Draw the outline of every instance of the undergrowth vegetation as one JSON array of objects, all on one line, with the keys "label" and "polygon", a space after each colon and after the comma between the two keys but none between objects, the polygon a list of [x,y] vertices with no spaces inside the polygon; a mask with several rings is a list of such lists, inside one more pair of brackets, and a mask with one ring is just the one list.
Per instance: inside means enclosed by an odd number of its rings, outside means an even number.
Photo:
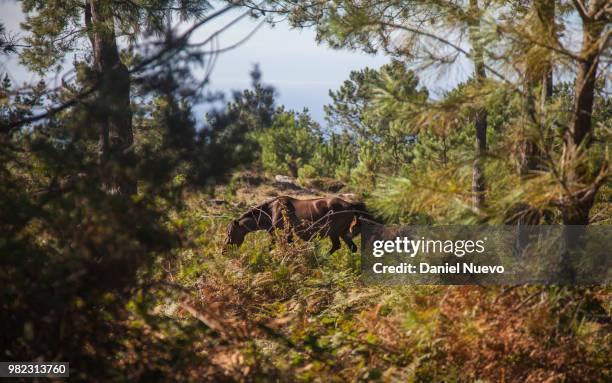
[{"label": "undergrowth vegetation", "polygon": [[332,256],[326,256],[327,241],[285,243],[279,235],[276,247],[270,249],[270,237],[264,232],[250,234],[242,247],[222,255],[221,248],[227,222],[245,206],[236,201],[218,205],[209,202],[208,196],[193,193],[188,199],[189,208],[175,216],[172,223],[190,243],[163,267],[171,293],[150,306],[152,312],[166,315],[179,322],[207,328],[209,337],[188,346],[207,363],[207,376],[213,380],[330,382],[334,381],[509,382],[605,382],[611,375],[609,359],[612,352],[609,317],[611,290],[606,287],[579,288],[530,286],[512,287],[448,286],[398,286],[364,285],[359,276],[359,257],[343,248]]}]

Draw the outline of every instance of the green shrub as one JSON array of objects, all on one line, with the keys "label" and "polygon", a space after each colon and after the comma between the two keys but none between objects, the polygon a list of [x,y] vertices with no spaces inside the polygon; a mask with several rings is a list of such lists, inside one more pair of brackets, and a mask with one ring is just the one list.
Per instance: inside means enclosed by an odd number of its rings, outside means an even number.
[{"label": "green shrub", "polygon": [[318,174],[317,169],[313,166],[309,164],[304,164],[298,171],[298,180],[303,184],[306,180],[315,178]]},{"label": "green shrub", "polygon": [[273,172],[287,174],[297,178],[299,168],[310,161],[317,147],[321,142],[321,136],[319,130],[319,125],[314,121],[305,113],[297,114],[294,112],[282,112],[277,115],[271,127],[258,134],[257,138],[262,150],[261,159],[264,169]]}]

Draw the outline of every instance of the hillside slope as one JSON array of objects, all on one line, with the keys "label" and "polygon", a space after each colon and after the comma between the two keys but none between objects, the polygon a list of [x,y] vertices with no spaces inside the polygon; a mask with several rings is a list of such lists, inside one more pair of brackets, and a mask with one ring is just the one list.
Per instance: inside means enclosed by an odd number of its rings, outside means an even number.
[{"label": "hillside slope", "polygon": [[189,208],[177,215],[172,223],[190,244],[189,248],[178,253],[172,264],[164,265],[168,281],[182,289],[181,299],[160,300],[158,310],[174,318],[208,328],[208,337],[191,346],[205,362],[205,376],[211,380],[263,381],[308,381],[523,382],[605,382],[611,378],[610,306],[611,290],[605,287],[579,288],[528,286],[514,287],[444,286],[366,286],[358,279],[359,254],[351,255],[345,247],[331,257],[324,256],[329,243],[280,243],[270,251],[268,235],[261,233],[250,234],[241,248],[222,256],[221,247],[228,221],[249,206],[280,194],[304,197],[327,194],[320,190],[287,189],[267,179],[243,176],[218,191],[216,198],[195,193],[187,197]]}]

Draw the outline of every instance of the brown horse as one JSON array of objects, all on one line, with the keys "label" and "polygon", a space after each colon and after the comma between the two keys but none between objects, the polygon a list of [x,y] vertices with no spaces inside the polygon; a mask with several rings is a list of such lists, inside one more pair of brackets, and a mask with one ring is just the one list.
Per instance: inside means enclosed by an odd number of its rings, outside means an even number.
[{"label": "brown horse", "polygon": [[302,200],[286,196],[281,196],[252,208],[228,225],[227,234],[224,245],[224,252],[230,244],[240,246],[244,241],[245,235],[253,231],[266,230],[274,238],[274,230],[287,228],[287,241],[291,242],[294,233],[302,239],[308,241],[318,236],[331,238],[332,246],[327,254],[331,254],[340,248],[340,238],[344,241],[353,253],[358,249],[352,240],[353,236],[360,234],[355,230],[349,230],[352,224],[361,216],[370,217],[363,203],[353,203],[337,198],[321,198]]}]

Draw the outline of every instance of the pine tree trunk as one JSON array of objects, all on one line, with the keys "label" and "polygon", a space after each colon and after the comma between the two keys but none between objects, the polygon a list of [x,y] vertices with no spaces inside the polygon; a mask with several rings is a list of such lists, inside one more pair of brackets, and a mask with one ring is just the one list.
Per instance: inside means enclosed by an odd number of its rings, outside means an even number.
[{"label": "pine tree trunk", "polygon": [[[596,45],[603,31],[605,23],[596,21],[586,17],[583,21],[583,38],[581,50],[581,60],[578,64],[578,68],[575,83],[575,100],[571,124],[564,134],[563,145],[563,160],[562,164],[566,182],[572,192],[581,182],[588,170],[583,166],[578,165],[579,147],[583,145],[588,147],[589,142],[584,142],[592,132],[592,116],[598,67],[598,50]],[[589,214],[594,202],[594,192],[587,198],[578,194],[571,198],[562,210],[563,222],[567,225],[586,225],[589,221]],[[597,2],[593,1],[591,5],[593,8]]]},{"label": "pine tree trunk", "polygon": [[136,183],[130,173],[131,164],[134,156],[133,147],[132,112],[130,106],[130,76],[127,67],[121,62],[114,29],[114,19],[111,8],[112,3],[101,0],[89,0],[86,7],[85,16],[93,51],[93,69],[95,73],[98,89],[94,117],[99,133],[99,141],[98,145],[100,165],[104,180],[105,186],[110,192],[123,195],[130,195],[136,193]]},{"label": "pine tree trunk", "polygon": [[487,148],[486,140],[487,122],[487,114],[486,109],[482,108],[476,114],[474,125],[475,125],[476,137],[476,153],[472,171],[473,175],[472,180],[472,202],[474,207],[478,209],[484,205],[485,200],[486,182],[483,168],[484,166],[484,158]]},{"label": "pine tree trunk", "polygon": [[597,9],[602,9],[603,0],[595,0],[590,2],[588,14],[581,15],[582,21],[582,34],[581,59],[578,63],[575,84],[575,97],[572,120],[569,128],[564,132],[563,145],[562,168],[567,187],[572,195],[566,198],[566,202],[561,209],[563,222],[565,226],[564,232],[563,247],[559,256],[558,273],[561,283],[574,283],[576,272],[573,266],[572,255],[573,250],[580,248],[584,237],[585,227],[589,222],[589,215],[595,199],[595,193],[585,193],[576,189],[583,188],[584,177],[588,175],[589,170],[579,162],[579,150],[581,146],[588,148],[590,137],[592,130],[592,116],[598,67],[598,42],[604,30],[605,22],[593,19]]},{"label": "pine tree trunk", "polygon": [[[555,15],[556,9],[555,0],[542,0],[536,2],[537,10],[541,26],[541,31],[547,38],[549,44],[554,44],[557,39],[557,29],[555,21]],[[552,52],[548,52],[546,59],[547,63],[546,68],[542,76],[541,82],[542,92],[541,97],[542,109],[544,106],[545,102],[551,98],[553,93],[553,63]]]},{"label": "pine tree trunk", "polygon": [[[536,107],[536,103],[540,102],[540,110],[543,115],[545,104],[552,94],[552,89],[550,95],[546,89],[547,84],[552,84],[552,77],[551,72],[545,74],[535,82],[530,78],[529,74],[526,75],[525,86],[524,88],[527,95],[523,107],[523,111],[524,115],[522,123],[522,136],[519,145],[518,161],[519,175],[523,178],[527,177],[535,171],[542,169],[542,152],[540,144],[545,145],[546,143],[543,138],[546,133],[545,121],[538,119],[538,113]],[[542,87],[541,97],[539,101],[534,93],[540,87]]]},{"label": "pine tree trunk", "polygon": [[[537,103],[539,103],[539,109],[542,116],[547,102],[552,97],[553,89],[553,79],[552,52],[546,52],[544,69],[534,73],[533,68],[526,68],[525,81],[525,91],[527,94],[527,100],[525,100],[525,129],[530,122],[536,125],[541,130],[545,128],[545,121],[537,119]],[[534,3],[537,19],[532,27],[534,35],[542,36],[549,45],[554,46],[556,39],[555,14],[555,4],[554,0],[541,0]],[[537,139],[531,134],[526,134],[520,143],[519,166],[519,174],[523,177],[527,176],[534,171],[541,168],[541,149],[538,144]],[[537,89],[540,89],[540,95],[535,94]]]},{"label": "pine tree trunk", "polygon": [[[484,204],[485,200],[486,182],[483,168],[484,166],[484,159],[487,149],[486,137],[487,131],[487,112],[485,108],[481,108],[476,111],[474,118],[474,124],[476,136],[475,151],[475,157],[472,170],[472,203],[475,209],[480,209]],[[469,32],[472,49],[471,54],[475,69],[474,78],[477,84],[482,84],[486,78],[483,47],[479,37],[480,31],[480,12],[477,0],[470,0],[469,7],[471,18],[469,25]]]}]

